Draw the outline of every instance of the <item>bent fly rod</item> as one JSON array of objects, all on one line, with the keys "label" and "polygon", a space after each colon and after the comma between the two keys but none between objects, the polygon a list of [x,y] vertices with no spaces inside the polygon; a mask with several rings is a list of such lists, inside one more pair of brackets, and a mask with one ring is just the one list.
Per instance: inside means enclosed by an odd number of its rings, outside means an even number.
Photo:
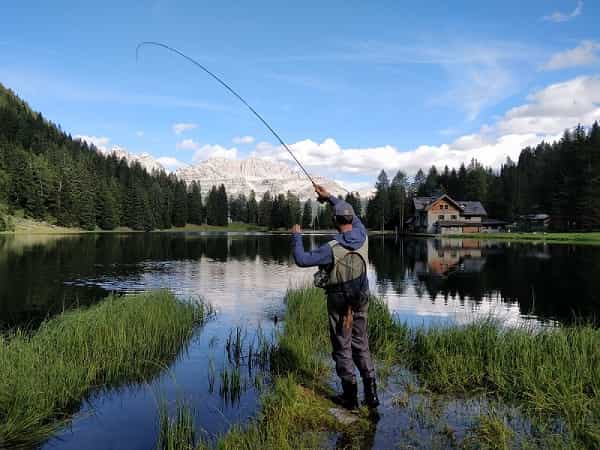
[{"label": "bent fly rod", "polygon": [[220,78],[203,65],[180,51],[161,42],[149,41],[145,41],[138,44],[136,48],[136,61],[138,60],[140,48],[144,46],[154,46],[163,48],[182,57],[201,69],[224,87],[247,107],[267,128],[276,138],[292,157],[310,181],[314,187],[317,187],[316,183],[288,146],[279,135],[255,109],[240,95],[236,91]]}]

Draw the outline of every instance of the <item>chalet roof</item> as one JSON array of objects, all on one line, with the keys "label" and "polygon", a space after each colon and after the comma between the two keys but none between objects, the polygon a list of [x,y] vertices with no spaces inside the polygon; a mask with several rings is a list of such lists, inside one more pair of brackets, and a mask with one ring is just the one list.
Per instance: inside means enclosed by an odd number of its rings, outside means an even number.
[{"label": "chalet roof", "polygon": [[421,197],[416,197],[412,200],[416,211],[423,211],[427,209],[429,205],[430,205],[442,197],[446,197],[451,202],[455,204],[460,208],[463,215],[466,216],[487,216],[487,213],[480,201],[460,201],[454,200],[448,195],[445,194],[441,196]]}]

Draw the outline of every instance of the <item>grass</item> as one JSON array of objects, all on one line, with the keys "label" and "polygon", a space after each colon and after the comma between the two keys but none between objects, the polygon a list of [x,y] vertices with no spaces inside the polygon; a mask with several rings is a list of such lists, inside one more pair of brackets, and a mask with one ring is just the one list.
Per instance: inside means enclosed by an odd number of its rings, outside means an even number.
[{"label": "grass", "polygon": [[[412,329],[394,320],[384,301],[373,297],[369,310],[369,333],[371,349],[383,374],[394,366],[408,367],[418,376],[421,393],[465,396],[484,393],[489,399],[517,406],[531,418],[531,430],[526,437],[513,430],[510,421],[492,408],[482,413],[461,446],[468,448],[504,449],[517,447],[528,448],[600,448],[600,330],[584,325],[547,329],[522,328],[508,329],[492,319],[483,320],[464,326],[450,325],[419,329]],[[350,426],[343,425],[329,412],[332,405],[327,399],[330,389],[327,382],[332,373],[326,322],[326,303],[322,290],[307,288],[288,292],[285,327],[271,356],[271,370],[274,375],[272,389],[263,398],[260,414],[246,426],[235,425],[212,446],[205,443],[196,444],[199,449],[216,448],[221,450],[265,448],[293,449],[322,447],[325,438],[341,434],[347,436],[348,447],[361,446],[361,437],[369,434],[373,426],[363,409],[356,423]],[[234,332],[230,340],[233,349],[238,338]],[[397,403],[401,406],[409,400],[398,398]]]},{"label": "grass", "polygon": [[175,417],[171,418],[168,413],[166,404],[164,401],[159,404],[159,434],[157,446],[157,450],[193,450],[196,440],[196,436],[193,418],[193,412],[184,402],[178,402],[176,406],[176,412]]},{"label": "grass", "polygon": [[575,232],[571,233],[560,233],[532,232],[528,233],[522,232],[512,232],[510,233],[479,233],[455,234],[435,235],[439,238],[447,238],[464,239],[468,238],[475,239],[486,239],[505,240],[525,242],[547,242],[569,244],[600,244],[600,232],[580,233]]},{"label": "grass", "polygon": [[70,415],[86,397],[96,389],[126,382],[141,381],[165,368],[186,345],[195,327],[204,321],[208,312],[201,303],[183,303],[167,291],[156,291],[148,293],[118,297],[111,296],[93,307],[66,312],[45,322],[33,333],[18,329],[0,337],[0,447],[11,445],[23,446],[32,445],[46,438],[67,421]]},{"label": "grass", "polygon": [[[520,328],[507,330],[494,320],[483,320],[464,326],[444,326],[413,330],[395,321],[383,300],[374,298],[369,305],[369,332],[371,349],[382,371],[397,365],[407,366],[417,373],[424,389],[441,394],[465,394],[485,392],[490,397],[518,405],[535,420],[537,429],[544,430],[544,442],[556,441],[574,448],[600,448],[600,330],[584,325],[547,329]],[[287,436],[288,441],[277,442],[281,448],[293,448],[294,439],[306,434],[306,429],[315,431],[310,411],[328,413],[318,406],[326,390],[324,380],[332,373],[327,358],[329,351],[326,322],[326,305],[323,291],[308,288],[288,292],[286,324],[273,360],[273,368],[280,374],[279,385],[266,404],[266,408],[275,408],[278,401],[285,405],[286,394],[294,398],[294,390],[302,386],[316,395],[315,404],[303,405],[306,418],[294,411],[266,412],[263,407],[263,417],[254,425],[263,431],[255,435],[236,431],[236,444],[244,436],[251,441],[258,436],[268,436],[269,431],[278,436]],[[504,448],[512,433],[505,423],[493,414],[481,419],[475,431],[479,447]],[[323,428],[335,430],[336,426],[322,418]],[[487,445],[495,439],[502,444],[498,447]],[[364,430],[369,427],[366,422],[357,428]],[[278,418],[293,413],[290,420]],[[285,433],[286,427],[292,427],[289,435]],[[222,442],[230,442],[227,434]],[[243,448],[253,448],[249,443]]]},{"label": "grass", "polygon": [[200,225],[191,224],[187,224],[183,227],[172,227],[168,229],[154,230],[157,232],[171,232],[175,231],[184,232],[199,232],[203,231],[226,232],[254,232],[267,231],[269,228],[253,224],[238,222],[233,222],[226,226],[217,226],[204,224]]},{"label": "grass", "polygon": [[411,354],[411,363],[429,388],[437,392],[467,392],[480,389],[504,399],[522,405],[529,414],[543,421],[562,420],[576,445],[592,448],[600,447],[600,330],[587,326],[576,326],[537,330],[524,328],[504,329],[495,321],[485,320],[462,327],[435,328],[417,332],[414,337]]}]

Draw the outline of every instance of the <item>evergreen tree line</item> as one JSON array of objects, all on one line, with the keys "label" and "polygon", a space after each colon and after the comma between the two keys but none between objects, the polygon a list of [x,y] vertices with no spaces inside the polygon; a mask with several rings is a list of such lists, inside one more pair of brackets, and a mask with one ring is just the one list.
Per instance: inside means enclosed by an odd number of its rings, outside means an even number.
[{"label": "evergreen tree line", "polygon": [[[297,222],[305,227],[330,228],[332,212],[328,206],[318,206],[315,212],[312,200],[304,204],[292,193],[273,195],[267,191],[258,202],[254,193],[229,198],[224,186],[213,186],[204,196],[197,182],[189,185],[164,171],[148,173],[141,165],[99,153],[94,146],[75,139],[28,107],[26,103],[0,84],[0,228],[8,226],[5,216],[20,208],[26,215],[39,219],[54,219],[58,225],[79,227],[90,230],[97,227],[108,230],[123,226],[138,230],[164,229],[189,223],[197,224],[226,225],[229,220],[261,225],[272,229],[287,228]],[[517,162],[508,159],[499,170],[484,167],[475,160],[457,169],[431,167],[426,174],[421,169],[411,181],[401,170],[390,180],[384,170],[378,175],[374,196],[367,203],[363,219],[369,227],[375,229],[400,227],[412,212],[412,199],[416,196],[427,196],[445,193],[458,200],[480,200],[491,217],[512,221],[525,214],[546,213],[551,216],[554,230],[600,230],[600,126],[595,122],[589,130],[581,126],[566,132],[559,141],[523,149]],[[362,201],[357,195],[349,194],[345,198],[362,218]]]},{"label": "evergreen tree line", "polygon": [[600,229],[600,125],[596,122],[589,130],[579,124],[573,131],[566,131],[559,141],[552,143],[543,142],[536,146],[522,149],[517,163],[508,158],[498,171],[484,167],[474,159],[468,166],[462,165],[458,170],[445,167],[441,170],[433,165],[426,174],[420,169],[411,181],[400,170],[390,182],[385,170],[380,172],[375,187],[375,193],[366,206],[366,220],[369,227],[375,229],[395,229],[413,213],[412,206],[414,196],[431,196],[446,193],[456,200],[482,201],[490,217],[514,222],[524,215],[542,213],[550,215],[552,229],[559,231],[588,231]]}]

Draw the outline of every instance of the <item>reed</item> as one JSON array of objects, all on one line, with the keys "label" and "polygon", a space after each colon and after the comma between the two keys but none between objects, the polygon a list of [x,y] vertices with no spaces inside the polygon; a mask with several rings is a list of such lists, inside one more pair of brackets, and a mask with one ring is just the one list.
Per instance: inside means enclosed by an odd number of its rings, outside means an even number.
[{"label": "reed", "polygon": [[196,436],[192,410],[183,402],[177,402],[174,418],[169,416],[166,403],[162,402],[159,406],[159,434],[157,446],[157,450],[193,450],[195,446]]},{"label": "reed", "polygon": [[166,290],[120,297],[112,296],[90,308],[70,311],[44,322],[37,330],[31,333],[18,329],[0,338],[0,447],[12,445],[31,445],[44,439],[67,421],[70,415],[93,390],[126,382],[142,381],[166,368],[183,349],[191,336],[195,327],[203,322],[209,312],[201,303],[181,302]]}]

